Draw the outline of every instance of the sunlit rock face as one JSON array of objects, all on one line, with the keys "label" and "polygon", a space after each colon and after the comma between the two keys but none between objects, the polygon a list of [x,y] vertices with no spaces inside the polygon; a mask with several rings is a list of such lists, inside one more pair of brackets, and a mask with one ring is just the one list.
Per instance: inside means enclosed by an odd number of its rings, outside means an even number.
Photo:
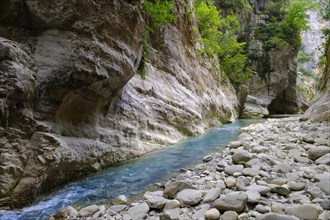
[{"label": "sunlit rock face", "polygon": [[319,85],[320,90],[313,101],[312,105],[311,106],[306,112],[303,117],[312,121],[330,121],[330,67],[329,69],[330,63],[330,38],[328,38],[327,46],[326,50],[327,56],[327,63],[328,67],[321,77]]},{"label": "sunlit rock face", "polygon": [[[231,121],[237,118],[239,106],[235,91],[229,82],[216,77],[213,67],[216,61],[198,57],[195,53],[195,34],[193,30],[194,17],[186,15],[186,8],[191,7],[192,3],[181,0],[176,0],[174,12],[177,18],[176,22],[159,30],[154,35],[145,30],[144,13],[128,1],[110,0],[112,1],[98,0],[75,1],[7,0],[0,3],[0,102],[0,207],[20,207],[29,203],[38,195],[85,174],[97,171],[104,167],[126,160],[202,132],[209,127],[216,124]],[[143,79],[137,71],[143,53],[142,38],[148,42],[149,55],[146,64],[146,75]]]},{"label": "sunlit rock face", "polygon": [[274,48],[270,50],[267,50],[263,41],[259,40],[256,36],[256,30],[260,25],[265,23],[268,16],[264,11],[267,1],[259,1],[251,0],[252,9],[244,13],[240,13],[238,16],[241,21],[243,30],[242,38],[246,40],[249,58],[252,69],[251,78],[246,84],[249,90],[248,96],[242,113],[243,117],[262,117],[271,114],[291,114],[305,111],[308,107],[305,99],[296,88],[297,78],[297,61],[296,59],[299,48],[294,48],[293,46],[287,45],[280,49]]}]

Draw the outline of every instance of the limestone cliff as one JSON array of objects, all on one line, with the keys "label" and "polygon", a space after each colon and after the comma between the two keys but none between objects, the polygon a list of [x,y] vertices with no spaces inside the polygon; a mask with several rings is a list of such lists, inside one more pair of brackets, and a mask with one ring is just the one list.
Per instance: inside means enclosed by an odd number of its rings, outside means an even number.
[{"label": "limestone cliff", "polygon": [[243,29],[242,37],[248,44],[247,49],[252,70],[251,78],[246,84],[249,90],[248,95],[242,115],[245,117],[261,117],[270,114],[291,114],[305,111],[307,108],[307,103],[296,88],[297,78],[297,62],[296,58],[299,49],[291,45],[286,45],[280,48],[267,48],[264,40],[260,39],[257,32],[260,27],[268,22],[270,16],[265,10],[266,4],[270,1],[266,0],[250,0],[251,9],[239,14]]},{"label": "limestone cliff", "polygon": [[146,32],[145,27],[146,16],[143,11],[129,1],[117,0],[52,1],[32,0],[5,0],[0,2],[0,178],[0,207],[20,207],[29,203],[38,195],[80,176],[145,153],[154,149],[202,132],[210,126],[222,122],[233,120],[238,116],[238,101],[233,88],[228,81],[220,81],[212,74],[214,61],[196,56],[195,51],[194,15],[188,16],[186,11],[191,9],[192,1],[174,0],[177,21],[170,25],[159,29],[155,35],[147,34],[149,57],[146,63],[147,73],[144,80],[137,72],[143,52],[143,44],[141,40]]},{"label": "limestone cliff", "polygon": [[330,39],[328,36],[328,38],[325,50],[326,52],[326,59],[327,65],[325,70],[320,81],[320,85],[319,86],[320,90],[319,92],[313,101],[312,105],[311,106],[306,112],[303,117],[304,119],[308,119],[312,121],[330,121],[330,67],[329,69],[330,63]]}]

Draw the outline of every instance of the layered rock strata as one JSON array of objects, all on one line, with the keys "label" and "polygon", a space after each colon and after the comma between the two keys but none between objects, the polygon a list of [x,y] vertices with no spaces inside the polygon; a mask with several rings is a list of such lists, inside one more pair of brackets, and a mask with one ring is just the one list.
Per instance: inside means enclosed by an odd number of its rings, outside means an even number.
[{"label": "layered rock strata", "polygon": [[314,100],[311,106],[306,112],[303,117],[312,121],[330,121],[330,67],[329,69],[330,63],[330,39],[329,37],[327,43],[326,54],[327,66],[321,78],[319,86],[320,90]]},{"label": "layered rock strata", "polygon": [[243,117],[251,118],[252,117],[260,117],[271,114],[289,114],[302,113],[308,108],[308,104],[303,94],[296,88],[297,80],[297,55],[299,48],[296,48],[292,45],[286,45],[280,48],[275,48],[269,49],[264,41],[258,38],[257,34],[258,28],[266,23],[269,15],[264,12],[267,1],[258,1],[253,0],[249,1],[252,8],[244,13],[238,15],[241,21],[243,30],[242,37],[247,43],[247,49],[252,71],[251,78],[246,85],[249,90],[244,109],[242,113]]},{"label": "layered rock strata", "polygon": [[[238,103],[233,87],[226,81],[220,81],[213,73],[213,60],[197,57],[195,51],[194,17],[186,15],[186,11],[192,7],[192,1],[176,0],[173,12],[178,19],[172,24],[156,30],[155,35],[145,30],[146,15],[138,6],[126,1],[113,0],[59,1],[52,2],[36,0],[19,1],[7,0],[0,3],[0,156],[0,207],[20,207],[29,203],[38,195],[88,173],[95,172],[106,166],[117,163],[202,132],[212,125],[237,119]],[[150,54],[145,60],[146,74],[145,79],[138,74],[145,46]]]}]

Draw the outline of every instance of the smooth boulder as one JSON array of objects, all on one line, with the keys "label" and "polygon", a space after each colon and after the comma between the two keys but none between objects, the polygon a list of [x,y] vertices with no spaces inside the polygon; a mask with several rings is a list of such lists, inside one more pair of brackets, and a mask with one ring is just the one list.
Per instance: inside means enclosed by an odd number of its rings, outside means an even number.
[{"label": "smooth boulder", "polygon": [[237,194],[235,195],[229,195],[221,197],[218,199],[214,201],[213,206],[214,207],[220,211],[234,211],[239,212],[243,211],[246,205],[248,200],[248,196],[245,194]]}]

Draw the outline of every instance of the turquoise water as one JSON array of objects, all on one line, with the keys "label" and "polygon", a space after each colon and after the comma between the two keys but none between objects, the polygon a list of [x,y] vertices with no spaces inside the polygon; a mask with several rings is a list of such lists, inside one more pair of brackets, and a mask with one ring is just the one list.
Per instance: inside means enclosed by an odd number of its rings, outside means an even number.
[{"label": "turquoise water", "polygon": [[71,183],[56,191],[48,195],[42,197],[32,205],[21,210],[7,211],[0,211],[0,220],[43,220],[48,218],[64,207],[71,205],[76,206],[83,204],[89,204],[108,203],[115,197],[121,194],[128,196],[138,192],[144,189],[149,185],[153,183],[159,182],[175,175],[180,168],[185,168],[190,167],[201,162],[202,158],[207,155],[221,149],[230,141],[235,139],[239,134],[241,128],[251,124],[264,121],[263,119],[251,119],[247,120],[240,120],[236,122],[215,127],[209,130],[204,134],[197,137],[191,138],[174,145],[158,150],[122,164],[109,168],[78,181]]}]

